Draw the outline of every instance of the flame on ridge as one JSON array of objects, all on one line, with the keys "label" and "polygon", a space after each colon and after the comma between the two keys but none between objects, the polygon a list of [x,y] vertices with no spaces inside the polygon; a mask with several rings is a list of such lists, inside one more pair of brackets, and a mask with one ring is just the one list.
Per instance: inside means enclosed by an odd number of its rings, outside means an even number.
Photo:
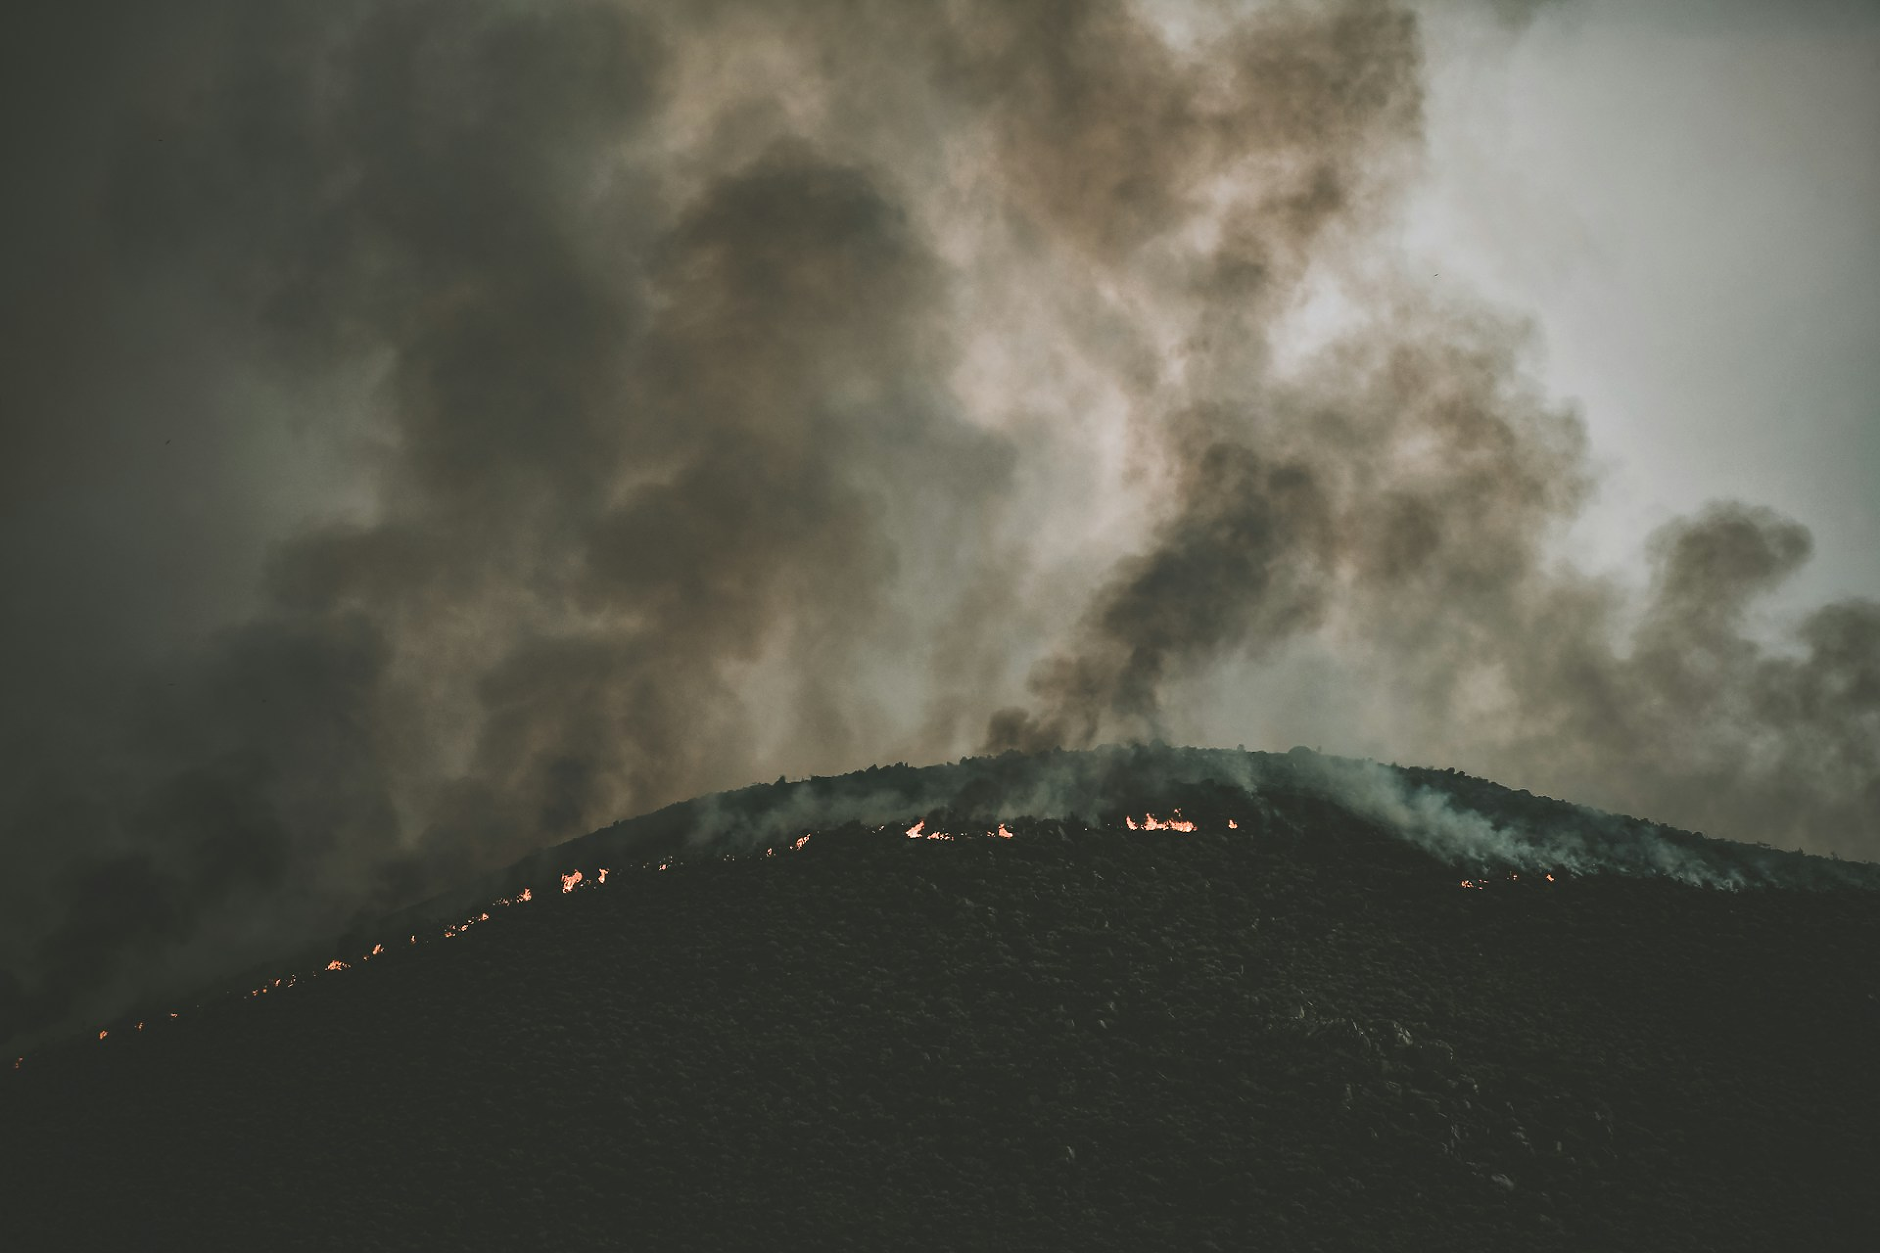
[{"label": "flame on ridge", "polygon": [[[1197,824],[1191,820],[1183,819],[1179,807],[1174,811],[1174,817],[1166,820],[1158,819],[1151,813],[1146,814],[1142,823],[1138,824],[1133,817],[1125,816],[1125,822],[1130,830],[1168,830],[1184,832],[1193,832],[1197,830]],[[1230,826],[1236,825],[1230,821]]]},{"label": "flame on ridge", "polygon": [[[1196,822],[1182,817],[1181,808],[1175,808],[1170,818],[1161,819],[1147,812],[1140,823],[1132,816],[1124,816],[1129,830],[1193,832],[1199,829]],[[929,831],[924,818],[903,831],[908,839],[955,840],[955,835],[939,830]],[[490,919],[490,913],[486,910],[444,929],[443,938],[452,938],[470,926]],[[576,869],[560,876],[563,895],[590,881],[582,870]],[[298,975],[289,975],[284,981],[278,978],[251,991],[249,997],[295,986]],[[533,889],[525,887],[514,897],[500,897],[491,904],[507,906],[533,901]],[[989,838],[1013,839],[1016,834],[1003,819],[995,830],[986,833]],[[1465,889],[1486,890],[1487,879],[1462,879],[1459,884]],[[351,969],[351,964],[334,958],[324,968],[325,972],[334,973]],[[610,868],[596,868],[592,884],[605,884]],[[790,845],[792,851],[804,848],[813,832],[796,838]],[[370,952],[359,960],[366,960],[383,954],[385,945],[376,942]],[[658,863],[656,868],[662,872],[672,867],[671,859]],[[1226,820],[1227,829],[1239,830],[1239,823],[1231,818]],[[101,1042],[108,1038],[110,1030],[101,1028],[98,1037]],[[764,849],[764,857],[774,856],[779,849],[773,847]],[[1506,876],[1510,881],[1519,881],[1520,874],[1510,871]],[[24,1059],[23,1055],[15,1059],[14,1069],[21,1069]],[[1557,882],[1552,872],[1544,875],[1547,884]],[[141,1032],[147,1024],[138,1021],[134,1028]],[[170,1010],[167,1017],[177,1020],[179,1013]],[[417,935],[408,936],[408,943],[416,945]],[[730,853],[723,860],[735,860]]]},{"label": "flame on ridge", "polygon": [[[1479,879],[1464,879],[1460,881],[1460,886],[1465,889],[1485,890],[1489,881],[1486,877]],[[1521,875],[1517,872],[1509,871],[1504,878],[1511,882],[1519,882]],[[1557,882],[1556,878],[1550,871],[1543,875],[1545,883],[1552,884]]]}]

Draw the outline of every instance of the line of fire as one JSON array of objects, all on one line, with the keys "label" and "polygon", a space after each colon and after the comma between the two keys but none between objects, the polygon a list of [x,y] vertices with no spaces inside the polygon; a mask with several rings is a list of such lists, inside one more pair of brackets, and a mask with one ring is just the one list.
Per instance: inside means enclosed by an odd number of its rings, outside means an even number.
[{"label": "line of fire", "polygon": [[[253,999],[290,990],[315,977],[344,973],[384,955],[389,951],[382,940],[353,960],[336,957],[312,971],[279,976],[241,992],[228,994],[219,999]],[[909,841],[1010,840],[1018,837],[1004,819],[988,830],[948,830],[929,825],[931,819],[923,816],[905,827],[892,822],[872,828],[877,835],[897,830]],[[535,901],[534,889],[526,886],[511,895],[499,896],[482,909],[444,927],[433,936],[407,933],[404,947],[417,946],[434,938],[443,941],[460,937],[472,927],[491,921],[499,912]],[[1140,819],[1133,813],[1121,814],[1121,826],[1128,831],[1193,834],[1202,830],[1200,823],[1185,817],[1178,806],[1165,819],[1145,810]],[[561,896],[603,887],[615,871],[602,865],[591,872],[577,868],[558,874]],[[1481,876],[1459,880],[1461,889],[1483,892],[1495,883],[1520,884],[1522,875],[1510,870],[1498,878]],[[806,833],[780,845],[770,844],[753,854],[768,858],[805,849],[815,833]],[[669,871],[681,863],[677,856],[645,861],[638,869],[647,872]],[[1550,870],[1531,880],[1549,886],[1561,880]],[[96,1039],[106,1043],[114,1038],[112,1026],[99,1027]],[[1226,817],[1222,830],[1232,832],[1241,830],[1238,820]],[[129,1025],[129,1035],[144,1032],[148,1018]],[[12,1069],[22,1070],[29,1055],[16,1056]],[[167,1011],[166,1022],[181,1019],[182,1011]],[[115,1038],[123,1039],[128,1033],[122,1024],[115,1030]],[[738,854],[721,854],[718,860],[734,860]],[[191,1010],[201,1010],[207,1002],[192,1005]]]}]

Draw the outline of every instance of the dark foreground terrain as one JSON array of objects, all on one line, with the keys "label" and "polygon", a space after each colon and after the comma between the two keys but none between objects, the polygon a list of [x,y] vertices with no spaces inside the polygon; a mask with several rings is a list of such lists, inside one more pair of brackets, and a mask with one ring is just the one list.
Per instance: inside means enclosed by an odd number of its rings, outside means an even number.
[{"label": "dark foreground terrain", "polygon": [[[565,853],[584,881],[565,895],[552,883],[451,938],[400,923],[382,956],[271,988],[42,1049],[0,1077],[0,1248],[39,1249],[1389,1249],[1866,1249],[1880,1230],[1880,898],[1861,888],[1717,890],[1635,875],[1475,872],[1480,888],[1462,887],[1458,870],[1316,793],[1168,784],[1079,819],[985,821],[910,809],[895,826],[803,824],[811,839],[732,859],[698,853],[659,870]],[[1129,830],[1124,821],[1174,804],[1196,831]],[[901,829],[921,817],[953,840],[907,839]]]}]

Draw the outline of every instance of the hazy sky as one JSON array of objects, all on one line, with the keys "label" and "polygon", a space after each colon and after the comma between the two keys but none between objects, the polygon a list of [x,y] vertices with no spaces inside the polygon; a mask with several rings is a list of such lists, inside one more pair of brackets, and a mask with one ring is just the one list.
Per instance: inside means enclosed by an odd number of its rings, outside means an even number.
[{"label": "hazy sky", "polygon": [[0,125],[10,186],[0,208],[0,1037],[314,935],[627,814],[753,780],[981,752],[1145,738],[1327,751],[1444,766],[1719,835],[1880,858],[1880,243],[1880,14],[1873,5],[1171,0],[319,0],[124,0],[28,8],[0,48]]},{"label": "hazy sky", "polygon": [[1644,532],[1713,496],[1760,500],[1804,522],[1816,533],[1816,557],[1793,583],[1791,603],[1880,590],[1880,4],[1577,1],[1544,6],[1518,34],[1496,29],[1462,6],[1432,7],[1431,180],[1417,195],[1410,241],[1440,261],[1443,272],[1535,317],[1545,335],[1548,386],[1580,401],[1606,478],[1580,527],[1609,562],[1635,562]]}]

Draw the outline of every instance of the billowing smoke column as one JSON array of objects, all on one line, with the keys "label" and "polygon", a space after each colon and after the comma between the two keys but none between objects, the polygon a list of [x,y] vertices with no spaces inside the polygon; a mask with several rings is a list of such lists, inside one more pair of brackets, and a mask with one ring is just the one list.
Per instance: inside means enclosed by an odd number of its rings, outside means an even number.
[{"label": "billowing smoke column", "polygon": [[[30,194],[1,206],[9,254],[7,380],[5,706],[0,715],[0,1037],[340,925],[621,815],[758,776],[1225,726],[1290,743],[1257,696],[1307,649],[1350,734],[1583,800],[1738,837],[1880,852],[1880,605],[1827,605],[1780,651],[1745,634],[1746,612],[1808,555],[1807,531],[1766,511],[1725,503],[1653,537],[1658,576],[1642,600],[1548,556],[1592,482],[1581,424],[1524,377],[1521,324],[1423,291],[1378,242],[1419,154],[1423,78],[1416,16],[1388,0],[1220,8],[1101,0],[954,3],[421,0],[60,7],[15,29],[4,124]],[[1331,289],[1356,313],[1304,357],[1282,351],[1306,301]]]}]

